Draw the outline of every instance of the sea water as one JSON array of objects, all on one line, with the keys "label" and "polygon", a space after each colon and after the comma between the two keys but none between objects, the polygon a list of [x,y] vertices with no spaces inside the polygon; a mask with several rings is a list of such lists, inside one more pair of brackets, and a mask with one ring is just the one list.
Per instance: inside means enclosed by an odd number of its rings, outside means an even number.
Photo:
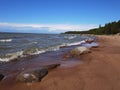
[{"label": "sea water", "polygon": [[83,35],[77,34],[78,35],[66,34],[36,34],[28,33],[30,34],[26,33],[0,33],[0,62],[9,62],[11,60],[22,57],[26,57],[26,56],[39,54],[48,52],[49,51],[55,51],[60,50],[60,48],[69,46],[81,44],[85,39],[90,38],[88,37]]}]

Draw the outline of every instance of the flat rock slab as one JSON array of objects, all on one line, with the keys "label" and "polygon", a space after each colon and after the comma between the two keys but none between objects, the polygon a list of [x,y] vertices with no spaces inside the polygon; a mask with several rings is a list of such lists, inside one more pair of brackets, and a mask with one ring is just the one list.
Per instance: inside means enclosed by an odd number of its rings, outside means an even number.
[{"label": "flat rock slab", "polygon": [[39,68],[30,70],[24,71],[17,76],[16,79],[17,81],[22,82],[37,82],[41,81],[42,78],[48,74],[48,70],[45,68],[41,67]]},{"label": "flat rock slab", "polygon": [[51,64],[49,65],[43,66],[39,68],[29,70],[21,72],[16,78],[17,81],[22,82],[37,82],[42,81],[40,80],[48,74],[48,70],[51,70],[61,65],[59,64]]}]

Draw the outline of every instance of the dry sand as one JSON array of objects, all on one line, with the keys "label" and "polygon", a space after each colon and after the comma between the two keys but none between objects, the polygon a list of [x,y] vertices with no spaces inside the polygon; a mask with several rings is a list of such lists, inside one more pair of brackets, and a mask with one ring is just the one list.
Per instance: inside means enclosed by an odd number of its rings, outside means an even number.
[{"label": "dry sand", "polygon": [[65,68],[57,68],[49,73],[41,82],[33,83],[32,84],[16,83],[11,80],[9,80],[9,83],[5,84],[8,81],[0,83],[0,90],[120,90],[120,36],[98,36],[97,35],[98,39],[97,41],[100,43],[100,47],[98,48],[93,48],[91,53],[79,56],[82,58],[83,62],[82,64],[73,67]]}]

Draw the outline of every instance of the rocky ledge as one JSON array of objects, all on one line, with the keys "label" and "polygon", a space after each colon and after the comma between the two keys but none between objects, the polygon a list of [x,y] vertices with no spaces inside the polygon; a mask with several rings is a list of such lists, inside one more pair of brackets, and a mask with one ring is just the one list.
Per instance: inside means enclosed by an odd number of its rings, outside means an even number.
[{"label": "rocky ledge", "polygon": [[37,82],[41,81],[43,77],[45,77],[48,73],[48,71],[53,69],[61,65],[59,64],[51,64],[49,65],[48,65],[41,67],[30,70],[27,70],[20,73],[16,78],[17,81],[22,82],[29,83],[33,82]]}]

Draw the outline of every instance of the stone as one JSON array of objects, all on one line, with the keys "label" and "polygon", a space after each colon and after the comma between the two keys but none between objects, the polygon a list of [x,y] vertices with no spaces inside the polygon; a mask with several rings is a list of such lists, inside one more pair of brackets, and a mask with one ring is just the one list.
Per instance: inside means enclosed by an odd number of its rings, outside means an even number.
[{"label": "stone", "polygon": [[48,74],[48,70],[45,68],[41,67],[39,68],[30,70],[24,71],[17,76],[16,79],[17,81],[22,82],[30,83],[33,82],[37,82],[41,81],[42,78]]},{"label": "stone", "polygon": [[76,48],[70,51],[70,54],[73,56],[77,56],[83,54],[89,53],[90,51],[87,47],[81,46],[80,47],[76,47]]},{"label": "stone", "polygon": [[0,82],[4,77],[4,75],[2,74],[0,74]]}]

